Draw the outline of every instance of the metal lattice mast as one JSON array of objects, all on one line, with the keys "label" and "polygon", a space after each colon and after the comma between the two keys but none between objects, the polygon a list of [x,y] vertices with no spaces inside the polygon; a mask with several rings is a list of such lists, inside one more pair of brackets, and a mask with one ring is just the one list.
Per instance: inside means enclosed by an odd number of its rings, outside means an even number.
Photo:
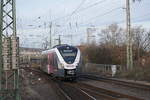
[{"label": "metal lattice mast", "polygon": [[133,57],[132,44],[132,40],[131,27],[130,13],[130,0],[126,0],[126,18],[127,24],[126,22],[127,32],[127,67],[128,69],[132,69],[133,67]]},{"label": "metal lattice mast", "polygon": [[[2,74],[3,66],[2,61],[3,63],[2,52],[2,32],[3,34],[2,30],[2,26],[3,28],[2,23],[3,23],[2,20],[3,15],[2,10],[2,2],[3,4],[2,0],[0,0],[0,91],[2,91]],[[0,96],[1,98],[1,93]]]},{"label": "metal lattice mast", "polygon": [[20,38],[16,37],[16,13],[15,0],[0,0],[0,100],[18,100],[20,99],[19,92],[19,69],[18,71],[19,65],[19,39]]}]

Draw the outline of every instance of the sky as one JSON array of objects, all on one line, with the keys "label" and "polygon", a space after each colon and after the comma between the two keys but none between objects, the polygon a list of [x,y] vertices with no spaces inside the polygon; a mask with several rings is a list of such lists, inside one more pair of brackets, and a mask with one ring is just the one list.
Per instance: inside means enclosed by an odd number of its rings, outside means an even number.
[{"label": "sky", "polygon": [[[49,41],[49,30],[50,30],[49,26],[52,21],[52,41],[53,45],[56,45],[58,41],[55,39],[58,39],[58,35],[62,35],[61,36],[62,43],[65,43],[74,45],[78,45],[82,43],[82,42],[86,42],[86,29],[89,27],[96,27],[100,29],[104,28],[113,23],[117,23],[121,25],[123,27],[125,27],[126,23],[125,22],[126,17],[125,12],[125,1],[127,0],[16,0],[17,28],[17,33],[20,38],[20,45],[24,47],[41,48],[43,44],[44,44],[46,40]],[[150,0],[142,0],[142,2],[134,2],[136,3],[131,2],[131,16],[132,26],[142,25],[145,28],[150,29]]]}]

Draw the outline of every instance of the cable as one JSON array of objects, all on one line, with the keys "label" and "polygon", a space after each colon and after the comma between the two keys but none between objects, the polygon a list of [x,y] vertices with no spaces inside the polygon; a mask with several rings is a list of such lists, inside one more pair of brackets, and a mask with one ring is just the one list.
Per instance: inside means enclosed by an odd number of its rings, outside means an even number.
[{"label": "cable", "polygon": [[141,18],[143,19],[137,18],[139,19],[133,19],[133,22],[140,22],[145,21],[150,19],[150,18]]},{"label": "cable", "polygon": [[[86,7],[81,9],[81,10],[76,11],[76,13],[78,13],[82,11],[87,10],[89,8],[93,7],[102,3],[106,2],[108,0],[102,0],[100,1],[99,1]],[[117,2],[112,2],[115,3]],[[74,12],[74,14],[75,14],[75,13]]]},{"label": "cable", "polygon": [[[123,7],[118,7],[116,8],[115,8],[102,14],[98,15],[94,17],[87,20],[86,22],[89,20],[91,21],[92,20],[97,18],[98,16],[99,18],[111,13],[114,11],[115,11],[122,8]],[[90,22],[86,23],[85,24],[90,24],[88,23]],[[82,24],[84,23],[79,23]]]},{"label": "cable", "polygon": [[76,13],[77,10],[81,8],[81,7],[85,2],[87,0],[83,0],[75,10],[70,14],[64,15],[66,16],[60,17],[52,20],[50,21],[55,21],[68,17],[72,16],[75,12]]},{"label": "cable", "polygon": [[[88,19],[91,20],[92,20],[100,16],[101,17],[111,13],[114,11],[118,10],[119,9],[123,7],[118,7],[116,8],[115,8],[109,11],[99,15],[95,17]],[[83,24],[83,23],[79,23],[81,24],[77,24],[79,25]],[[66,29],[64,29],[60,32],[62,32]],[[84,23],[86,24],[87,24],[89,23]],[[88,20],[87,19],[87,21],[88,21]]]},{"label": "cable", "polygon": [[73,14],[78,13],[82,11],[87,10],[87,9],[102,3],[106,1],[107,0],[102,0],[93,4],[86,7],[80,10],[77,10],[81,8],[81,4],[82,6],[84,4],[86,0],[82,2],[75,11],[73,11],[71,15],[69,17],[66,22],[68,22],[68,21],[71,17]]},{"label": "cable", "polygon": [[78,12],[86,10],[89,8],[93,7],[102,3],[108,1],[106,0],[102,0],[100,1],[95,3],[84,8],[78,11]]},{"label": "cable", "polygon": [[87,1],[85,0],[83,0],[76,9],[72,12],[70,16],[71,16],[79,10],[77,9],[80,9],[82,5]]},{"label": "cable", "polygon": [[130,19],[138,19],[142,17],[146,17],[150,15],[150,13],[149,13],[136,17]]},{"label": "cable", "polygon": [[[149,14],[150,16],[150,13],[147,13],[147,14],[136,17],[132,18],[133,22],[138,22],[146,20],[148,20],[148,18],[142,18],[145,17],[143,16],[148,17]],[[124,23],[125,21],[126,20],[121,20],[116,23]],[[107,22],[102,22],[105,23]]]},{"label": "cable", "polygon": [[87,1],[85,0],[83,0],[79,5],[72,13],[68,15],[68,19],[64,22],[68,22],[68,21],[72,16],[74,14],[79,10],[77,9],[80,9],[82,5]]},{"label": "cable", "polygon": [[70,17],[74,14],[78,12],[80,12],[88,9],[89,8],[93,7],[106,1],[107,0],[102,0],[93,4],[90,5],[80,10],[77,9],[80,9],[83,4],[84,4],[86,0],[83,0],[80,4],[72,13],[62,17],[58,18],[57,18],[51,21],[55,21],[63,18]]}]

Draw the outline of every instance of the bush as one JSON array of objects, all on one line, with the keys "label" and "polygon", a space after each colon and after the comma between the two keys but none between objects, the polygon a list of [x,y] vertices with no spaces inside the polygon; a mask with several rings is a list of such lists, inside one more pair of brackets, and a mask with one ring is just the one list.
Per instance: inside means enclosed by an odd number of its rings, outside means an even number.
[{"label": "bush", "polygon": [[149,81],[150,83],[150,68],[149,67],[141,68],[143,67],[139,67],[133,70],[129,71],[124,72],[126,71],[118,73],[117,76],[117,77],[122,78],[130,79],[142,81]]}]

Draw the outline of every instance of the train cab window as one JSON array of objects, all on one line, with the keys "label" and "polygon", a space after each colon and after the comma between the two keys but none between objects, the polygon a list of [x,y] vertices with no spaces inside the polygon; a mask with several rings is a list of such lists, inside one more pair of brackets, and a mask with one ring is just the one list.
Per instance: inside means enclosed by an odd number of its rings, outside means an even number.
[{"label": "train cab window", "polygon": [[58,49],[61,55],[65,61],[66,63],[71,64],[74,62],[77,55],[77,48],[70,46],[62,46],[64,47],[59,47]]}]

